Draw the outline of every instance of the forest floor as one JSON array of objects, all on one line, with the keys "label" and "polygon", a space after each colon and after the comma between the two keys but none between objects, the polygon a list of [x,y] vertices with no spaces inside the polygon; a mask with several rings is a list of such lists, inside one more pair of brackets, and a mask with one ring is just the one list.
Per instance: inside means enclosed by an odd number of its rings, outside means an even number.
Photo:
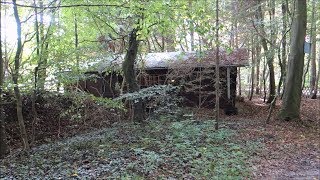
[{"label": "forest floor", "polygon": [[14,151],[6,158],[0,161],[0,179],[22,179],[26,178],[69,179],[105,179],[109,178],[136,179],[155,179],[159,178],[172,179],[253,179],[320,179],[320,149],[319,145],[320,133],[320,100],[303,99],[301,104],[302,122],[286,122],[277,120],[276,115],[279,110],[281,101],[277,103],[272,114],[270,123],[266,125],[265,121],[268,115],[268,105],[264,104],[262,99],[255,98],[251,101],[237,102],[239,114],[235,116],[226,116],[221,114],[222,120],[219,131],[214,130],[215,121],[211,120],[214,116],[211,109],[188,109],[188,115],[179,118],[167,116],[148,121],[145,125],[137,125],[126,122],[114,123],[107,127],[84,134],[72,132],[73,137],[68,136],[64,139],[45,143],[32,149],[29,153]]},{"label": "forest floor", "polygon": [[281,102],[278,101],[275,107],[269,124],[265,124],[269,111],[269,106],[263,103],[263,99],[256,98],[251,101],[247,101],[238,103],[239,111],[239,115],[230,117],[223,117],[227,123],[234,122],[241,126],[237,127],[239,134],[236,136],[243,141],[251,141],[255,139],[259,139],[263,145],[256,152],[252,159],[252,165],[251,170],[255,179],[320,179],[320,101],[319,99],[309,99],[303,98],[301,105],[301,122],[294,121],[292,122],[288,122],[277,120],[277,115],[280,109]]}]

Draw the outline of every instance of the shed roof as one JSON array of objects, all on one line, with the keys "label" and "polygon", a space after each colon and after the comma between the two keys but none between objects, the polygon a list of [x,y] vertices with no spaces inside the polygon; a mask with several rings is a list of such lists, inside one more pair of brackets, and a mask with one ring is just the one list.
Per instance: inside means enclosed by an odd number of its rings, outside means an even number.
[{"label": "shed roof", "polygon": [[[184,66],[201,67],[215,66],[216,49],[211,51],[199,52],[169,52],[153,53],[149,53],[144,55],[138,56],[138,60],[137,67],[147,69],[173,69],[178,67],[180,68]],[[249,65],[248,56],[248,51],[243,48],[232,51],[231,53],[227,54],[225,50],[219,49],[219,66],[225,66],[223,67],[232,66],[241,67]],[[104,58],[97,64],[95,66],[99,72],[105,71],[107,69],[119,69],[124,60],[125,55],[117,55],[112,57]]]},{"label": "shed roof", "polygon": [[[205,67],[211,66],[215,66],[216,50],[201,52],[176,52],[154,53],[150,53],[145,55],[141,62],[142,66],[148,69],[167,68],[174,68],[177,66],[181,67],[182,66]],[[248,59],[248,53],[246,49],[238,49],[233,51],[228,55],[225,50],[219,50],[219,66],[238,66],[236,67],[246,66],[249,64]]]}]

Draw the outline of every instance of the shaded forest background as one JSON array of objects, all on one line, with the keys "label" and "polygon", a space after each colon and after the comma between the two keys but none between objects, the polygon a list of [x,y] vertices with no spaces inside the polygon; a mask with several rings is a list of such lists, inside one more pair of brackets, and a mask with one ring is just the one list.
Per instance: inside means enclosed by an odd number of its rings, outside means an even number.
[{"label": "shaded forest background", "polygon": [[[113,123],[131,117],[130,113],[137,112],[134,108],[127,110],[123,103],[74,91],[67,91],[65,87],[70,84],[76,84],[83,77],[85,72],[96,69],[99,61],[111,59],[116,54],[125,54],[132,65],[139,62],[139,55],[154,52],[191,51],[207,51],[218,47],[227,52],[239,48],[246,48],[250,54],[250,66],[238,70],[238,96],[247,99],[262,98],[265,103],[271,103],[270,108],[266,113],[271,112],[277,100],[281,100],[284,94],[287,76],[299,70],[287,68],[289,63],[294,61],[295,50],[301,54],[298,60],[303,65],[301,78],[302,82],[293,84],[301,94],[296,94],[298,100],[286,99],[289,103],[296,104],[299,110],[301,97],[315,99],[319,97],[320,51],[316,45],[319,41],[319,14],[320,4],[317,0],[304,1],[305,8],[296,8],[304,6],[299,1],[279,0],[242,0],[198,1],[125,1],[100,0],[94,1],[48,0],[13,1],[1,1],[1,59],[0,63],[1,107],[0,155],[3,156],[7,152],[6,143],[12,148],[21,147],[28,149],[41,141],[46,141],[44,132],[53,132],[58,137],[65,137],[61,128],[68,128],[63,132],[85,129],[87,125],[97,128],[108,126]],[[301,29],[306,35],[301,34],[298,26],[304,12],[306,16],[306,24],[302,24]],[[124,74],[128,80],[135,75],[125,68],[119,72]],[[128,82],[129,92],[139,91],[137,84]],[[144,119],[142,113],[134,113],[136,119]],[[292,48],[297,38],[298,44],[296,49]],[[299,111],[296,112],[292,119],[299,117]],[[305,40],[302,48],[300,39]],[[136,52],[130,53],[133,47]],[[138,93],[136,99],[141,99]],[[110,71],[111,67],[103,70]],[[76,124],[82,122],[81,126]]]}]

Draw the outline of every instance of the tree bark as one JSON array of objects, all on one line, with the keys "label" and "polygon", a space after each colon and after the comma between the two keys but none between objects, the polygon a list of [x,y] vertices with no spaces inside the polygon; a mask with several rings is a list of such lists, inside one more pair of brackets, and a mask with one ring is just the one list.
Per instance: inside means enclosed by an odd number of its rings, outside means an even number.
[{"label": "tree bark", "polygon": [[77,72],[79,72],[80,65],[79,54],[79,44],[78,29],[78,22],[77,15],[78,14],[74,13],[74,36],[75,40],[74,42],[76,54],[76,64]]},{"label": "tree bark", "polygon": [[170,35],[166,35],[165,39],[166,49],[168,52],[174,52],[175,50],[175,35],[174,37],[175,32],[173,30]]},{"label": "tree bark", "polygon": [[[2,49],[2,32],[1,32],[0,33],[0,158],[2,158],[7,154],[8,150],[6,138],[5,127],[5,121],[3,112],[2,97],[2,89],[4,81],[4,65]],[[1,4],[1,0],[0,1],[0,32],[1,30],[2,24],[1,18],[2,16]]]},{"label": "tree bark", "polygon": [[318,88],[319,84],[320,76],[320,55],[318,58],[318,66],[319,64],[317,76],[315,84],[315,87],[311,97],[312,99],[316,99],[317,97]]},{"label": "tree bark", "polygon": [[316,35],[317,37],[316,30],[316,23],[315,4],[315,0],[313,0],[312,3],[312,9],[311,26],[310,34],[311,44],[311,53],[309,57],[310,59],[311,64],[310,75],[310,94],[311,98],[315,98],[313,97],[312,96],[315,88],[316,82],[316,78],[317,74],[316,67]]},{"label": "tree bark", "polygon": [[[269,94],[268,98],[267,103],[271,103],[273,100],[275,96],[276,91],[275,88],[275,82],[274,67],[273,63],[274,55],[275,53],[273,48],[270,48],[269,50],[267,40],[265,36],[266,34],[264,28],[264,24],[262,23],[261,22],[258,26],[263,35],[262,37],[261,35],[261,40],[262,46],[266,55],[267,63],[269,70]],[[258,0],[258,4],[259,4],[257,13],[256,14],[256,18],[259,20],[257,21],[263,22],[263,14],[261,6],[261,0]],[[274,27],[272,27],[271,32],[271,42],[274,43],[275,41],[276,35]],[[274,17],[274,7],[272,7],[272,11],[271,16],[273,15]]]},{"label": "tree bark", "polygon": [[22,110],[22,98],[20,92],[20,90],[18,84],[19,70],[20,66],[20,62],[22,51],[21,32],[21,23],[17,7],[16,0],[12,0],[13,4],[14,15],[17,26],[17,48],[14,59],[14,70],[12,76],[12,80],[13,80],[16,103],[17,116],[20,129],[21,136],[23,143],[24,149],[26,150],[30,149],[26,130],[23,117]]},{"label": "tree bark", "polygon": [[[280,95],[280,97],[283,97],[279,94],[281,94],[281,87],[285,81],[286,74],[287,60],[287,52],[286,54],[287,48],[287,39],[286,41],[287,34],[286,36],[287,30],[287,20],[288,22],[287,13],[287,9],[288,9],[286,0],[282,0],[282,6],[281,4],[282,14],[282,27],[283,25],[282,33],[281,52],[281,57],[282,58],[279,58],[280,73],[280,77],[278,85],[278,95]],[[280,49],[279,48],[279,53],[280,53]],[[280,55],[280,54],[278,56],[280,57]],[[283,88],[284,90],[284,87]]]},{"label": "tree bark", "polygon": [[[36,54],[39,59],[38,60],[38,66],[34,68],[34,86],[32,98],[32,102],[31,106],[33,117],[32,127],[32,131],[31,144],[33,144],[35,139],[35,131],[36,127],[35,127],[37,120],[37,116],[36,103],[37,91],[39,90],[38,87],[38,71],[40,64],[39,65],[40,59],[40,37],[39,28],[38,17],[38,13],[37,8],[34,8],[35,25],[36,37],[36,46],[37,44],[36,50]],[[33,1],[34,6],[36,6],[36,0]],[[44,86],[43,87],[44,89]]]},{"label": "tree bark", "polygon": [[266,101],[267,96],[266,87],[266,79],[268,78],[267,69],[266,58],[264,55],[263,66],[263,70],[262,77],[263,77],[262,81],[263,89],[263,97],[265,103]]},{"label": "tree bark", "polygon": [[49,30],[48,31],[46,35],[45,36],[44,29],[44,14],[43,1],[41,0],[39,0],[40,12],[37,12],[37,10],[35,7],[35,13],[39,13],[40,17],[40,21],[38,21],[37,15],[35,15],[36,25],[37,31],[36,29],[37,37],[37,43],[38,63],[38,67],[37,80],[38,78],[37,85],[37,90],[41,92],[42,91],[44,91],[45,87],[45,82],[47,75],[46,68],[47,70],[48,54],[48,47],[49,45],[47,39],[48,34]]},{"label": "tree bark", "polygon": [[216,47],[215,72],[215,96],[216,94],[215,101],[215,117],[216,121],[215,128],[217,131],[219,127],[219,114],[220,106],[219,102],[220,94],[220,88],[219,86],[220,80],[219,57],[219,0],[216,0]]},{"label": "tree bark", "polygon": [[251,69],[251,85],[249,99],[251,101],[253,97],[255,84],[255,63],[256,55],[255,48],[253,42],[254,42],[253,38],[255,37],[252,37],[252,55],[251,53],[252,57],[251,55],[252,62]]},{"label": "tree bark", "polygon": [[259,45],[257,45],[256,50],[256,85],[255,94],[257,94],[257,95],[261,93],[260,82],[260,70],[261,54],[261,46]]},{"label": "tree bark", "polygon": [[[137,29],[133,29],[131,33],[130,34],[129,41],[129,45],[125,58],[125,60],[122,67],[124,75],[125,78],[128,86],[128,91],[130,92],[134,92],[139,91],[139,87],[136,79],[136,75],[134,67],[138,51],[139,46],[139,42],[137,38]],[[141,98],[136,102],[132,102],[133,114],[133,119],[134,121],[139,123],[143,122],[143,121],[145,117],[145,110],[144,103]]]},{"label": "tree bark", "polygon": [[302,87],[303,68],[304,62],[304,43],[306,32],[306,25],[307,15],[306,4],[306,0],[295,0],[296,5],[295,10],[295,15],[293,20],[292,27],[291,42],[288,68],[288,72],[286,80],[286,87],[284,93],[282,105],[280,112],[278,116],[281,119],[285,120],[300,119],[300,110]]},{"label": "tree bark", "polygon": [[[189,17],[190,18],[189,21],[190,39],[191,51],[194,51],[195,46],[194,42],[195,42],[194,34],[195,32],[194,28],[195,29],[193,20],[190,14]],[[189,7],[190,11],[193,7],[192,0],[190,0],[188,1]]]},{"label": "tree bark", "polygon": [[270,17],[270,21],[273,22],[271,28],[271,42],[269,52],[270,50],[270,54],[268,53],[270,57],[268,59],[267,64],[268,62],[269,74],[269,96],[267,102],[268,103],[272,103],[274,99],[276,94],[275,75],[274,66],[275,48],[276,41],[277,35],[277,28],[275,24],[275,0],[271,0],[270,3],[270,7],[268,8],[272,9],[269,11]]}]

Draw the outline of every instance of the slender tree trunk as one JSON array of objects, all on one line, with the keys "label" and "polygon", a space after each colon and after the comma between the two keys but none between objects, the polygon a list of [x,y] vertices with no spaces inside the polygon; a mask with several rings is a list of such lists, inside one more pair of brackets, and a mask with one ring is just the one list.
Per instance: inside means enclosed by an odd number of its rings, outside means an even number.
[{"label": "slender tree trunk", "polygon": [[[235,32],[235,41],[234,43],[235,47],[233,48],[237,49],[239,48],[239,44],[238,29],[238,21],[236,20],[234,24]],[[242,94],[242,88],[241,73],[241,68],[239,67],[237,71],[238,81],[239,95],[241,98]]]},{"label": "slender tree trunk", "polygon": [[266,84],[267,74],[268,76],[267,71],[266,58],[264,55],[263,68],[263,75],[262,73],[263,80],[262,78],[263,89],[264,97],[263,95],[264,102],[266,102],[266,98],[267,94],[266,89]]},{"label": "slender tree trunk", "polygon": [[271,0],[270,3],[270,7],[268,8],[272,9],[269,11],[270,17],[270,21],[273,22],[271,28],[271,43],[269,51],[271,51],[270,54],[270,56],[267,62],[268,63],[269,71],[270,75],[269,73],[269,95],[267,103],[269,103],[273,102],[274,99],[276,94],[275,78],[274,63],[275,51],[275,47],[277,35],[277,30],[275,18],[275,0]]},{"label": "slender tree trunk", "polygon": [[[43,5],[43,0],[39,0],[39,6],[40,11],[39,12],[37,8],[34,8],[35,20],[36,39],[37,47],[37,51],[36,51],[38,58],[38,67],[37,65],[38,70],[37,77],[38,79],[37,84],[37,88],[36,86],[37,91],[43,92],[45,89],[45,84],[47,76],[47,71],[49,52],[49,39],[52,33],[51,29],[55,18],[53,15],[56,11],[54,9],[52,12],[49,26],[46,30],[46,34],[45,31],[44,17],[45,17],[44,13],[45,9]],[[35,6],[37,5],[36,0],[33,0],[34,7]],[[38,14],[40,18],[38,21]]]},{"label": "slender tree trunk", "polygon": [[319,84],[320,76],[320,55],[318,58],[318,63],[319,67],[318,68],[318,72],[315,84],[315,87],[311,97],[312,99],[316,99],[317,97],[318,88]]},{"label": "slender tree trunk", "polygon": [[44,91],[45,87],[45,82],[47,75],[46,71],[47,67],[48,51],[48,43],[45,36],[49,36],[47,35],[49,34],[45,35],[44,30],[44,12],[43,1],[41,0],[39,0],[40,12],[36,12],[38,11],[35,9],[35,13],[39,13],[40,17],[40,21],[39,22],[36,14],[35,18],[36,22],[35,21],[36,25],[37,31],[36,29],[37,43],[38,43],[37,46],[38,60],[38,72],[37,76],[38,80],[37,90],[40,91]]},{"label": "slender tree trunk", "polygon": [[[157,37],[158,37],[155,33],[153,36],[156,44],[154,45],[157,45],[160,49],[161,52],[164,52],[164,45],[162,40],[160,40],[160,43],[159,41]],[[157,49],[155,46],[155,51],[157,51]],[[160,36],[161,38],[162,39],[162,36]]]},{"label": "slender tree trunk", "polygon": [[150,38],[152,42],[153,47],[155,52],[157,52],[157,48],[158,49],[156,45],[158,45],[157,39],[156,38],[154,34],[152,38],[151,36]]},{"label": "slender tree trunk", "polygon": [[[273,63],[274,55],[275,53],[273,48],[270,48],[269,50],[267,40],[265,37],[266,34],[264,29],[264,25],[265,24],[261,23],[258,25],[260,30],[264,36],[261,37],[261,41],[263,49],[266,54],[268,69],[269,67],[269,96],[267,102],[267,103],[271,103],[275,96],[275,82],[274,67]],[[263,22],[263,14],[261,6],[261,0],[258,0],[258,4],[259,4],[257,13],[256,14],[256,18],[259,20],[257,21]],[[276,35],[274,27],[271,30],[271,42],[274,43]],[[271,16],[274,15],[274,8],[273,6]]]},{"label": "slender tree trunk", "polygon": [[[36,49],[36,53],[39,59],[40,59],[40,34],[39,29],[38,14],[38,9],[36,8],[34,8],[35,27],[36,35],[36,43],[37,47]],[[35,7],[37,6],[36,1],[37,0],[33,0],[35,1],[33,3]],[[39,61],[40,63],[40,60]]]},{"label": "slender tree trunk", "polygon": [[[287,14],[287,4],[286,0],[282,0],[282,6],[281,4],[282,10],[282,24],[283,28],[282,31],[282,35],[281,50],[281,58],[279,58],[280,74],[280,79],[278,84],[278,88],[277,92],[280,97],[283,97],[279,94],[281,94],[281,87],[283,83],[284,82],[285,82],[287,62],[287,56],[286,49],[287,39],[286,41],[287,35],[286,36],[287,26],[287,19],[288,21]],[[280,54],[278,55],[279,57],[280,55]],[[280,49],[279,50],[280,52]],[[284,87],[283,88],[284,90]]]},{"label": "slender tree trunk", "polygon": [[[131,33],[130,34],[129,41],[129,45],[122,68],[124,73],[124,76],[128,85],[128,91],[130,92],[134,92],[139,91],[139,87],[136,78],[136,74],[134,69],[134,65],[136,60],[137,55],[139,46],[139,42],[137,39],[137,29],[133,29]],[[138,102],[132,102],[133,104],[133,119],[134,121],[139,123],[143,122],[143,121],[145,117],[145,110],[144,103],[141,98]]]},{"label": "slender tree trunk", "polygon": [[166,36],[165,38],[166,48],[167,46],[166,50],[169,52],[174,52],[175,50],[175,37],[176,36],[172,35],[176,33],[173,31],[172,30],[171,34]]},{"label": "slender tree trunk", "polygon": [[[38,70],[40,65],[41,60],[40,51],[40,36],[39,29],[38,16],[38,12],[37,8],[35,8],[34,9],[35,24],[36,38],[36,46],[37,44],[36,50],[36,54],[39,59],[38,60],[38,66],[34,68],[34,86],[32,99],[32,103],[31,107],[33,116],[32,129],[31,145],[32,143],[33,145],[35,138],[35,127],[37,120],[36,102],[37,92],[39,90],[38,87]],[[36,0],[34,0],[33,3],[35,7],[36,7]],[[44,86],[43,87],[44,89]]]},{"label": "slender tree trunk", "polygon": [[18,84],[19,70],[20,66],[20,62],[22,51],[21,32],[21,24],[16,3],[16,0],[12,0],[13,4],[14,16],[16,21],[17,27],[17,48],[16,53],[14,59],[14,70],[12,76],[13,83],[14,85],[14,89],[16,101],[17,116],[20,129],[21,136],[23,143],[24,149],[28,150],[29,149],[30,149],[26,130],[23,117],[22,110],[22,98],[20,92],[20,90]]},{"label": "slender tree trunk", "polygon": [[165,38],[162,34],[161,39],[161,52],[165,52]]},{"label": "slender tree trunk", "polygon": [[251,72],[251,86],[250,90],[249,99],[251,101],[253,97],[254,90],[255,84],[254,82],[255,78],[254,79],[255,71],[255,50],[253,42],[254,42],[253,38],[255,37],[252,37],[252,52],[251,56],[252,54],[251,59],[252,59]]},{"label": "slender tree trunk", "polygon": [[290,51],[289,60],[288,72],[286,80],[286,87],[284,93],[282,105],[279,115],[279,118],[285,120],[300,119],[300,110],[302,87],[303,70],[304,60],[304,43],[306,32],[307,11],[306,6],[306,0],[295,0],[296,5],[295,10],[295,14],[292,25],[292,30]]},{"label": "slender tree trunk", "polygon": [[[308,78],[311,77],[307,75],[309,75],[309,71],[310,63],[313,59],[313,56],[315,56],[312,51],[313,47],[313,42],[316,43],[316,39],[314,40],[313,41],[314,37],[315,36],[317,35],[314,35],[314,26],[316,22],[315,21],[315,1],[312,1],[312,10],[311,23],[310,34],[311,46],[311,51],[308,56],[308,61],[307,59],[306,67],[304,71],[303,76],[302,89],[304,89],[306,84],[306,80],[308,76]],[[309,85],[310,89],[312,89],[311,84]],[[309,82],[313,81],[311,80],[311,78]],[[312,80],[315,81],[315,78]],[[315,58],[314,61],[315,63]],[[311,76],[312,78],[312,75]]]},{"label": "slender tree trunk", "polygon": [[219,0],[216,0],[216,47],[215,72],[216,76],[215,77],[215,96],[216,94],[215,101],[216,99],[215,108],[215,117],[216,121],[215,128],[217,131],[219,127],[219,123],[220,119],[219,120],[220,106],[219,102],[220,94],[220,89],[219,85],[220,81],[220,77],[219,60]]},{"label": "slender tree trunk", "polygon": [[78,50],[79,52],[79,46],[78,48],[79,44],[78,29],[78,22],[77,15],[78,14],[74,13],[74,36],[75,40],[74,42],[76,54],[76,58],[75,56],[76,60],[77,72],[79,72],[79,67],[80,69],[79,65],[80,66],[79,54]]},{"label": "slender tree trunk", "polygon": [[[5,128],[5,121],[3,112],[2,95],[3,91],[2,89],[4,82],[4,65],[2,49],[2,33],[1,31],[0,33],[0,158],[2,158],[7,154],[8,150],[6,137]],[[1,30],[2,24],[2,7],[1,0],[0,1],[0,32]]]},{"label": "slender tree trunk", "polygon": [[148,53],[149,53],[153,52],[150,50],[152,49],[151,46],[150,38],[147,38],[147,43],[146,41],[148,49]]},{"label": "slender tree trunk", "polygon": [[261,46],[259,45],[257,45],[256,50],[256,88],[255,92],[257,95],[261,93],[260,82],[260,69],[261,53]]},{"label": "slender tree trunk", "polygon": [[316,83],[316,78],[317,74],[316,67],[316,35],[317,37],[316,30],[316,15],[315,10],[316,12],[315,5],[315,0],[313,0],[312,3],[312,9],[311,26],[310,34],[311,42],[311,55],[309,56],[311,63],[311,69],[310,74],[311,72],[310,79],[310,94],[311,98],[313,98],[312,95],[314,91]]},{"label": "slender tree trunk", "polygon": [[[195,48],[194,41],[195,43],[194,32],[194,23],[192,18],[190,14],[189,24],[190,32],[190,37],[191,51],[194,51],[194,46]],[[192,0],[189,0],[189,9],[191,10],[193,7]]]},{"label": "slender tree trunk", "polygon": [[[6,78],[6,72],[9,72],[9,53],[8,46],[7,35],[4,36],[4,60],[3,58],[4,62],[4,78]],[[8,12],[7,8],[6,7],[4,10],[4,14],[6,18],[8,14],[7,12]],[[6,26],[3,28],[7,29],[7,25],[6,22],[4,25]],[[4,33],[6,34],[8,30],[4,30]]]}]

